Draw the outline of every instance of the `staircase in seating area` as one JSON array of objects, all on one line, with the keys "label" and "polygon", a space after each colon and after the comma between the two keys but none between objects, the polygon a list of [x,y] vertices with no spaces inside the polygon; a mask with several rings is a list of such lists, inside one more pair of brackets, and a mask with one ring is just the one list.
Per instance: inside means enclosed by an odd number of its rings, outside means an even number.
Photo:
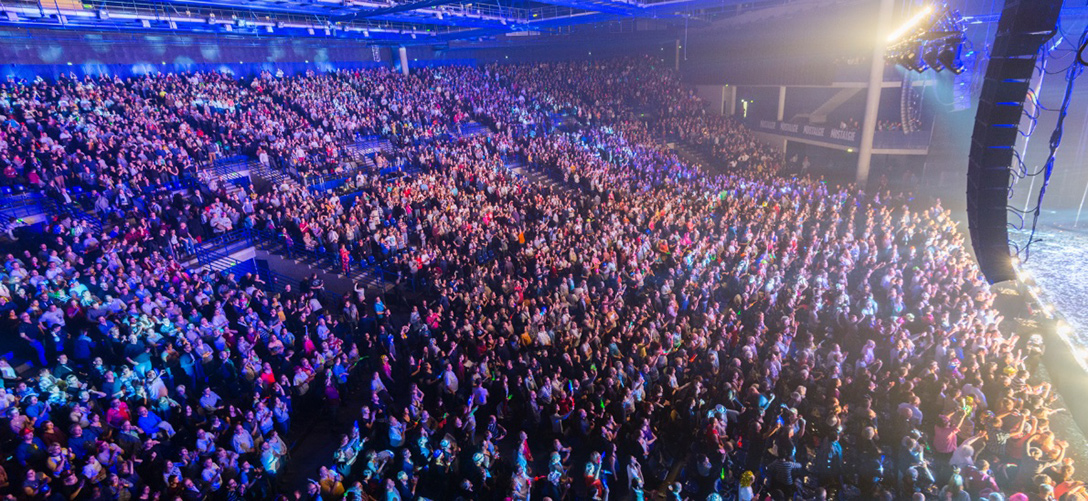
[{"label": "staircase in seating area", "polygon": [[536,185],[549,187],[555,192],[563,194],[568,194],[575,190],[571,185],[563,182],[560,178],[544,173],[541,169],[528,166],[523,158],[517,157],[507,158],[505,164],[507,169],[518,177]]},{"label": "staircase in seating area", "polygon": [[344,155],[343,165],[346,169],[346,173],[351,174],[361,170],[370,173],[376,173],[378,169],[373,157],[375,153],[392,151],[392,145],[388,140],[377,136],[367,136],[360,139],[354,143],[345,145],[343,149]]},{"label": "staircase in seating area", "polygon": [[720,167],[717,162],[710,158],[711,157],[698,147],[681,142],[677,142],[673,149],[687,164],[702,169],[711,169],[716,167]]},{"label": "staircase in seating area", "polygon": [[484,125],[474,121],[470,121],[460,125],[460,137],[471,137],[491,134],[491,129]]},{"label": "staircase in seating area", "polygon": [[26,191],[21,186],[17,191],[4,186],[0,192],[0,225],[10,220],[24,219],[48,213],[51,201],[47,200],[45,195],[35,191]]},{"label": "staircase in seating area", "polygon": [[213,162],[203,164],[198,171],[206,185],[208,180],[215,179],[224,187],[229,197],[233,198],[236,193],[244,190],[245,186],[251,185],[251,172],[256,168],[257,162],[244,155],[229,157]]},{"label": "staircase in seating area", "polygon": [[61,203],[49,197],[43,197],[41,200],[46,213],[55,216],[69,216],[74,221],[86,221],[90,229],[96,234],[101,233],[106,225],[98,215],[92,212],[86,212],[78,202],[74,202],[70,204]]},{"label": "staircase in seating area", "polygon": [[254,162],[251,167],[250,176],[256,176],[267,181],[272,184],[278,186],[285,182],[294,183],[295,181],[292,177],[282,170],[269,166],[264,165],[259,162]]},{"label": "staircase in seating area", "polygon": [[246,229],[235,229],[194,245],[191,249],[185,250],[185,255],[180,257],[184,258],[187,266],[199,267],[207,266],[216,271],[221,271],[232,266],[239,261],[231,255],[253,247],[250,235]]},{"label": "staircase in seating area", "polygon": [[360,154],[364,155],[377,152],[386,152],[392,150],[392,145],[388,140],[377,136],[367,136],[361,138],[353,144],[346,145],[347,149],[351,150],[356,154]]},{"label": "staircase in seating area", "polygon": [[[299,277],[294,277],[276,271],[267,258],[271,257],[280,265],[279,269],[285,272],[298,270],[284,268],[294,268],[292,263],[285,261],[280,256],[271,256],[260,248],[267,243],[262,235],[247,229],[236,229],[195,246],[194,251],[186,256],[188,266],[205,268],[222,273],[233,273],[237,279],[248,273],[252,273],[265,282],[263,289],[269,292],[283,292],[288,284],[296,291],[300,289]],[[322,294],[324,299],[335,302],[341,294],[351,289],[341,284],[334,284],[331,279],[335,276],[326,276],[319,272],[326,281],[328,289]]]}]

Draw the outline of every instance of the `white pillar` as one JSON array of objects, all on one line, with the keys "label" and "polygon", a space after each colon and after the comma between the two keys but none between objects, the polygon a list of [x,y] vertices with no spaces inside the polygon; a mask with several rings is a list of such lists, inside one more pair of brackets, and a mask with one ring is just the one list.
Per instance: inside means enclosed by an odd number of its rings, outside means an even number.
[{"label": "white pillar", "polygon": [[871,165],[873,145],[885,67],[885,52],[895,0],[881,0],[877,34],[873,51],[868,90],[867,89],[866,105],[861,132],[861,139],[856,176],[856,181],[863,187],[867,182]]},{"label": "white pillar", "polygon": [[725,88],[726,94],[726,100],[724,104],[724,113],[730,116],[734,116],[736,113],[737,87],[726,84]]},{"label": "white pillar", "polygon": [[398,50],[401,67],[401,71],[403,75],[407,76],[409,74],[408,59],[406,48],[407,47],[401,46]]},{"label": "white pillar", "polygon": [[778,101],[777,116],[777,121],[782,122],[784,119],[784,113],[786,97],[786,86],[780,86],[779,89]]}]

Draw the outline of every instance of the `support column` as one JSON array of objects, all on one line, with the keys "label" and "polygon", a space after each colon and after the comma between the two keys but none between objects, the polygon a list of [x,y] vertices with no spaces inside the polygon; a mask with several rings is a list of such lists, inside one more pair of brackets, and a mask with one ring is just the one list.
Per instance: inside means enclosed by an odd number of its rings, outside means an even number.
[{"label": "support column", "polygon": [[778,101],[777,116],[777,121],[782,122],[784,119],[784,113],[786,97],[786,86],[780,86],[779,89]]},{"label": "support column", "polygon": [[724,102],[724,113],[730,116],[734,116],[736,114],[737,94],[737,88],[738,87],[726,84],[725,88],[726,94],[726,99]]},{"label": "support column", "polygon": [[408,59],[407,54],[406,47],[402,46],[398,48],[398,50],[402,74],[406,76],[409,74]]},{"label": "support column", "polygon": [[865,109],[861,132],[861,139],[856,176],[857,182],[863,189],[868,180],[872,157],[873,143],[878,114],[883,77],[886,64],[884,60],[887,41],[894,5],[894,0],[881,0],[879,16],[877,24],[878,28],[872,57]]}]

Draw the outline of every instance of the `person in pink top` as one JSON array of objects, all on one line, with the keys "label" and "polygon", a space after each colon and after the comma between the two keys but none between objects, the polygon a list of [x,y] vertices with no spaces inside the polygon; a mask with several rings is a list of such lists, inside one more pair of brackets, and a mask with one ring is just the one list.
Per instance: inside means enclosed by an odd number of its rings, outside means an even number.
[{"label": "person in pink top", "polygon": [[[943,467],[948,464],[952,455],[958,447],[958,434],[963,423],[967,416],[966,412],[957,411],[947,415],[940,415],[938,424],[934,425],[934,430],[932,438],[932,446],[935,456],[940,460],[936,463]],[[952,424],[952,418],[957,413],[961,414],[955,425]],[[938,479],[944,478],[945,471],[938,471]]]}]

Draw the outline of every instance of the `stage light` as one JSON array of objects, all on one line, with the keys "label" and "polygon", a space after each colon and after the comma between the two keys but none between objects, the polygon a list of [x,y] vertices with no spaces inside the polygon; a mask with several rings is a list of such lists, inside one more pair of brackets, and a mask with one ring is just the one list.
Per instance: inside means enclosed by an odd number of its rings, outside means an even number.
[{"label": "stage light", "polygon": [[928,16],[933,12],[932,6],[926,6],[919,12],[912,17],[903,25],[895,31],[888,37],[888,41],[891,42],[895,41],[917,26]]},{"label": "stage light", "polygon": [[966,39],[962,14],[946,6],[935,9],[928,7],[912,18],[889,38],[890,45],[885,56],[888,61],[920,73],[930,68],[940,71],[946,68],[957,74],[964,72],[965,67],[960,58],[962,46]]},{"label": "stage light", "polygon": [[1073,328],[1068,323],[1063,320],[1058,323],[1056,327],[1056,331],[1060,336],[1065,337],[1070,336],[1073,332]]},{"label": "stage light", "polygon": [[945,45],[938,54],[938,59],[944,66],[955,74],[959,75],[966,69],[961,59],[962,44],[959,43]]},{"label": "stage light", "polygon": [[929,43],[924,48],[922,59],[927,66],[932,68],[939,72],[945,68],[938,56],[941,50],[940,45]]},{"label": "stage light", "polygon": [[920,73],[929,68],[921,58],[920,58],[916,49],[911,48],[893,56],[892,59],[895,63],[909,70],[916,71]]}]

